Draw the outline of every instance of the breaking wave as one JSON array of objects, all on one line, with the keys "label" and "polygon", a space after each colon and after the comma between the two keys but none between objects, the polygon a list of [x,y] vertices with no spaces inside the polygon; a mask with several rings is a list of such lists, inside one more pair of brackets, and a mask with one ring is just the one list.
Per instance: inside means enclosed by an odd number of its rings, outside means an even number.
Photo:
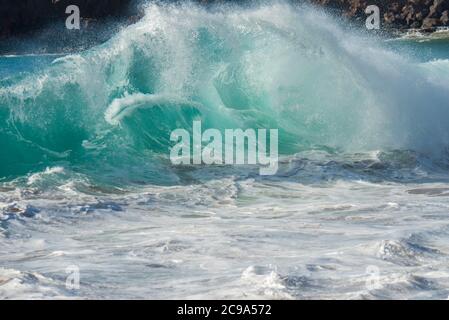
[{"label": "breaking wave", "polygon": [[223,128],[279,128],[280,153],[293,154],[310,150],[326,150],[332,152],[367,152],[375,150],[410,150],[438,155],[444,152],[449,142],[449,62],[445,60],[418,63],[403,55],[384,48],[377,39],[362,37],[342,27],[331,17],[312,8],[277,2],[249,7],[221,6],[206,9],[192,4],[174,5],[148,4],[141,21],[124,29],[106,43],[81,53],[58,58],[44,70],[8,77],[0,81],[0,177],[12,177],[49,167],[62,166],[103,176],[132,176],[132,167],[151,182],[168,180],[159,167],[168,165],[171,131],[177,128],[191,129],[193,119],[201,119],[204,127]]}]

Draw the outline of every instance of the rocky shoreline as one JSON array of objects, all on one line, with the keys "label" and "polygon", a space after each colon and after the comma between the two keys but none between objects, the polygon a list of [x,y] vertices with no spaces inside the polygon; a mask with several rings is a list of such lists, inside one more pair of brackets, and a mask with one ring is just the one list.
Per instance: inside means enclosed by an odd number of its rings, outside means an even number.
[{"label": "rocky shoreline", "polygon": [[129,15],[128,7],[131,0],[19,0],[3,0],[0,6],[0,39],[2,39],[31,33],[59,20],[64,24],[65,19],[68,15],[64,12],[69,5],[77,5],[80,9],[84,22],[95,21],[110,17],[121,17]]},{"label": "rocky shoreline", "polygon": [[342,12],[347,17],[354,19],[366,19],[365,9],[370,5],[376,5],[380,8],[381,21],[382,25],[388,29],[399,30],[403,31],[412,29],[427,32],[431,32],[440,27],[449,27],[449,0],[312,0],[313,3],[324,6],[333,8]]},{"label": "rocky shoreline", "polygon": [[[140,15],[138,3],[142,0],[3,0],[0,9],[0,54],[31,51],[60,52],[84,49],[95,43],[102,42],[112,35],[121,25],[131,23],[139,19]],[[404,32],[414,30],[421,32],[432,32],[441,27],[449,28],[449,0],[290,0],[294,2],[310,2],[337,12],[350,20],[363,25],[367,16],[364,10],[370,5],[376,5],[380,8],[381,30],[389,32]],[[67,6],[75,4],[80,8],[82,28],[77,32],[68,32],[65,27],[65,20],[68,16],[65,12]],[[245,1],[207,0],[196,0],[203,5],[227,2],[243,2]],[[32,38],[38,49],[25,47],[23,38]],[[50,25],[57,26],[52,28],[46,28]]]},{"label": "rocky shoreline", "polygon": [[[129,17],[133,15],[129,11],[130,4],[139,2],[135,0],[24,0],[20,1],[14,0],[3,0],[0,9],[0,39],[27,33],[36,30],[57,19],[62,19],[66,17],[65,8],[69,5],[78,5],[85,21],[97,21],[109,16],[120,17]],[[365,8],[370,5],[377,5],[380,9],[383,26],[390,29],[404,30],[409,29],[419,29],[425,31],[431,31],[438,27],[449,27],[449,0],[308,0],[315,4],[340,11],[345,16],[357,20],[366,19]],[[222,0],[199,0],[200,3],[231,2]],[[293,0],[293,2],[303,2],[307,0]]]}]

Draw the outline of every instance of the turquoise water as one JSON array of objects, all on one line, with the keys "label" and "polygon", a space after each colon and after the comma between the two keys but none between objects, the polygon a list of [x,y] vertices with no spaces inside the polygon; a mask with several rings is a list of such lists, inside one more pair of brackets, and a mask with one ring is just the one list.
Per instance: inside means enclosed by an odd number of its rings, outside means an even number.
[{"label": "turquoise water", "polygon": [[[48,56],[17,56],[0,58],[2,78],[0,95],[1,155],[0,177],[10,179],[62,163],[85,173],[105,177],[96,169],[99,163],[111,165],[110,170],[119,169],[126,177],[112,177],[113,181],[128,178],[129,164],[137,165],[151,183],[164,183],[168,178],[154,173],[165,161],[153,160],[157,165],[141,165],[156,155],[167,159],[171,145],[170,132],[179,127],[190,129],[194,119],[203,121],[205,128],[275,128],[280,130],[280,153],[288,155],[307,150],[323,149],[335,152],[403,149],[427,152],[439,152],[444,149],[449,133],[445,128],[447,94],[443,87],[447,79],[449,43],[443,40],[427,42],[399,41],[390,42],[377,39],[344,38],[345,30],[327,30],[315,23],[308,31],[292,12],[285,23],[272,23],[269,16],[254,24],[249,21],[238,29],[223,19],[223,12],[208,15],[199,11],[190,13],[190,20],[184,19],[172,30],[151,24],[149,15],[143,32],[136,26],[120,33],[107,43],[82,53],[60,57]],[[240,21],[240,13],[232,12],[229,20]],[[327,17],[316,15],[312,18],[325,24]],[[115,121],[113,112],[126,114]],[[438,146],[427,148],[429,139]],[[431,105],[427,105],[429,96],[433,96]],[[163,13],[156,12],[156,20]],[[302,20],[312,19],[306,15]]]},{"label": "turquoise water", "polygon": [[[110,41],[83,52],[62,56],[34,56],[0,57],[0,277],[0,297],[161,298],[442,298],[449,296],[448,241],[449,180],[447,150],[449,143],[449,43],[443,40],[420,42],[408,40],[391,41],[344,28],[330,16],[316,9],[273,3],[248,8],[222,7],[209,10],[189,4],[180,6],[148,5],[144,19],[116,34]],[[171,130],[182,128],[190,131],[193,120],[201,120],[205,128],[279,128],[280,171],[273,177],[261,177],[254,166],[172,166],[169,160]],[[81,269],[82,288],[74,291],[65,288],[66,267],[75,264]],[[379,272],[374,289],[365,284],[373,265]]]},{"label": "turquoise water", "polygon": [[49,66],[54,59],[60,56],[60,55],[8,55],[6,56],[0,56],[0,76],[2,79],[9,78],[17,76],[21,74],[23,75],[32,74],[41,71],[45,68]]},{"label": "turquoise water", "polygon": [[427,62],[437,60],[445,60],[449,59],[449,39],[444,39],[421,41],[419,39],[409,40],[397,40],[389,43],[388,47],[394,50],[401,52],[410,56],[420,62]]}]

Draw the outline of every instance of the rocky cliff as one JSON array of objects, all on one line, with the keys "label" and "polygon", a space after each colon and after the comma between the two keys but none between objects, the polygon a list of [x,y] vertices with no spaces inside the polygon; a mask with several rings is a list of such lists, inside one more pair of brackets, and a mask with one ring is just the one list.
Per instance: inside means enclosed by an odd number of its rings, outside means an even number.
[{"label": "rocky cliff", "polygon": [[127,8],[131,0],[0,0],[0,38],[27,33],[37,30],[52,22],[59,20],[64,23],[66,15],[65,11],[68,5],[77,5],[80,9],[83,18],[87,21],[100,19],[109,16],[122,16],[128,14]]},{"label": "rocky cliff", "polygon": [[[96,21],[108,16],[118,16],[127,19],[136,14],[129,12],[130,3],[135,3],[139,0],[16,0],[0,0],[0,39],[31,32],[39,29],[48,24],[59,20],[63,23],[66,16],[65,10],[68,5],[78,5],[85,23]],[[347,17],[362,21],[366,18],[365,10],[368,5],[376,5],[380,8],[383,28],[402,29],[408,29],[412,28],[432,31],[435,27],[449,26],[449,0],[290,0],[294,2],[303,2],[307,1],[340,11]],[[225,0],[197,0],[201,3],[226,2]]]},{"label": "rocky cliff", "polygon": [[342,11],[346,16],[357,19],[366,17],[364,12],[368,5],[376,5],[380,8],[383,25],[388,28],[401,29],[421,29],[430,31],[437,27],[449,26],[449,0],[312,0],[315,4],[331,7]]}]

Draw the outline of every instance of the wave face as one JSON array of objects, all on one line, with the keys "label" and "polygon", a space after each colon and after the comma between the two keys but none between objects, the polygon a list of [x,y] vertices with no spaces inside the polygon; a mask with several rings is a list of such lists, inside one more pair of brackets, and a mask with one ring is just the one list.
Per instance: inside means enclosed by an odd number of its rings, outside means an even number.
[{"label": "wave face", "polygon": [[441,152],[449,143],[449,62],[418,64],[403,56],[384,49],[373,39],[363,40],[343,29],[326,15],[307,8],[278,3],[248,9],[225,7],[209,10],[192,5],[175,6],[152,4],[147,6],[145,17],[138,23],[126,28],[105,44],[83,53],[56,59],[49,67],[26,76],[8,77],[1,82],[0,97],[0,176],[13,176],[60,163],[84,170],[106,163],[113,168],[128,167],[132,164],[145,167],[151,177],[157,172],[155,155],[168,156],[170,131],[176,128],[190,128],[194,119],[201,119],[205,127],[224,128],[280,128],[280,153],[291,154],[305,150],[326,148],[331,150],[354,152],[396,149]]}]

